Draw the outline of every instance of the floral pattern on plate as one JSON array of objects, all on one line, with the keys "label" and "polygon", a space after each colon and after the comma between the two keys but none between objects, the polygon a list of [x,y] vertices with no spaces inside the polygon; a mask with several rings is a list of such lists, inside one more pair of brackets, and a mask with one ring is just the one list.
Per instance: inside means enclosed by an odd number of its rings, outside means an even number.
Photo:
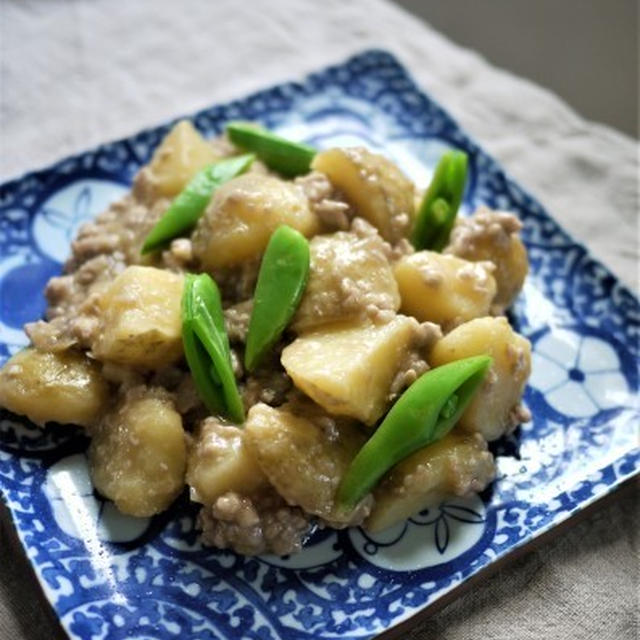
[{"label": "floral pattern on plate", "polygon": [[[361,144],[386,153],[420,184],[425,185],[442,150],[456,146],[470,155],[470,179],[462,211],[468,212],[480,204],[514,211],[521,218],[531,263],[531,275],[512,313],[512,322],[533,344],[534,371],[525,398],[534,418],[511,436],[494,444],[499,478],[482,496],[469,501],[451,500],[375,537],[358,530],[316,532],[297,556],[246,558],[200,547],[194,527],[194,507],[183,497],[166,513],[149,520],[125,519],[93,492],[88,482],[85,454],[87,440],[80,430],[55,424],[42,431],[6,412],[0,416],[0,486],[21,540],[45,592],[72,639],[135,638],[261,639],[370,638],[414,615],[482,569],[575,514],[638,472],[637,423],[639,305],[636,298],[555,223],[542,206],[512,181],[440,107],[418,90],[402,66],[387,52],[369,51],[299,82],[286,84],[193,115],[194,124],[206,135],[216,135],[230,119],[258,120],[284,134],[320,146]],[[27,343],[21,324],[39,318],[46,306],[41,290],[49,277],[60,271],[76,227],[122,195],[136,170],[145,163],[171,123],[103,146],[3,185],[0,191],[0,362]]]}]

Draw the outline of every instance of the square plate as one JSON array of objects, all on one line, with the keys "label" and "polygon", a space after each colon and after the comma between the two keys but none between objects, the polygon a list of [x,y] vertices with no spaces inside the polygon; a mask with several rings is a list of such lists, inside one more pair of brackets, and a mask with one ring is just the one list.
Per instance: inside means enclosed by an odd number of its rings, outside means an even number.
[{"label": "square plate", "polygon": [[[440,154],[450,146],[465,150],[470,156],[470,178],[464,206],[467,212],[481,204],[516,212],[524,223],[523,235],[529,251],[531,273],[512,313],[512,322],[533,344],[533,372],[525,397],[534,419],[494,446],[499,477],[480,498],[448,501],[376,537],[357,529],[317,532],[297,556],[248,558],[200,547],[194,527],[194,507],[183,497],[166,513],[149,520],[124,517],[91,490],[84,453],[88,441],[78,429],[53,425],[42,431],[5,411],[0,417],[0,485],[20,538],[45,593],[72,639],[162,638],[237,639],[370,638],[408,620],[475,575],[603,497],[638,471],[637,423],[639,305],[637,299],[554,222],[552,218],[458,127],[443,109],[419,91],[403,67],[387,52],[368,51],[296,83],[284,84],[196,114],[192,121],[207,136],[218,134],[229,119],[257,120],[287,136],[322,147],[361,144],[388,154],[420,185],[425,185]],[[2,186],[0,198],[0,363],[27,343],[21,325],[42,316],[45,306],[42,290],[49,277],[59,272],[77,228],[125,192],[134,174],[169,129],[168,124],[67,159]]]}]

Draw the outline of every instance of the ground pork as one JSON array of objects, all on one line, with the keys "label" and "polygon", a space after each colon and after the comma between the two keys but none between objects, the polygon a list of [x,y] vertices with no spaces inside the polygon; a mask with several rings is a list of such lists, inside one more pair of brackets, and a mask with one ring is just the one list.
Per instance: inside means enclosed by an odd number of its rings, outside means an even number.
[{"label": "ground pork", "polygon": [[245,343],[251,314],[253,305],[253,300],[252,299],[227,307],[224,311],[225,325],[230,342]]},{"label": "ground pork", "polygon": [[317,171],[313,171],[307,175],[296,178],[295,183],[301,186],[309,201],[310,208],[318,217],[323,226],[325,232],[348,229],[354,212],[340,191],[335,189],[325,174]]},{"label": "ground pork", "polygon": [[64,275],[52,278],[46,286],[45,293],[49,305],[46,314],[47,319],[51,319],[61,316],[79,315],[89,306],[92,298],[106,289],[120,272],[126,268],[125,256],[119,250],[107,255],[100,255],[91,258]]},{"label": "ground pork", "polygon": [[274,407],[283,404],[293,385],[291,380],[282,367],[279,360],[280,346],[276,351],[272,359],[248,375],[241,388],[241,392],[245,408],[248,409],[259,402],[263,402]]},{"label": "ground pork", "polygon": [[311,519],[301,509],[287,505],[284,501],[271,487],[253,496],[244,496],[235,492],[228,492],[219,497],[213,504],[203,506],[198,516],[197,525],[202,531],[202,543],[222,549],[228,548],[245,555],[269,553],[284,555],[300,551],[304,540],[311,528]]},{"label": "ground pork", "polygon": [[389,401],[393,401],[409,386],[430,368],[426,358],[432,347],[442,336],[442,331],[438,324],[428,322],[416,324],[413,337],[408,349],[399,363],[398,370],[392,382],[389,393]]},{"label": "ground pork", "polygon": [[236,266],[214,270],[211,275],[213,276],[219,288],[225,307],[234,305],[247,300],[252,296],[255,289],[261,260],[261,255],[259,258],[246,261]]},{"label": "ground pork", "polygon": [[399,260],[403,257],[415,253],[415,249],[412,243],[408,239],[404,238],[391,247],[391,252],[388,257],[390,261],[395,262]]},{"label": "ground pork", "polygon": [[193,270],[197,262],[194,257],[192,243],[189,238],[177,238],[172,241],[168,250],[163,251],[161,255],[163,266],[172,271],[177,272],[183,272]]},{"label": "ground pork", "polygon": [[516,216],[508,212],[492,210],[486,207],[481,207],[471,216],[466,218],[460,217],[451,233],[449,243],[443,252],[470,259],[466,256],[472,255],[479,244],[483,244],[487,238],[491,238],[491,244],[503,248],[509,245],[511,235],[519,233],[523,225]]},{"label": "ground pork", "polygon": [[140,250],[145,237],[170,205],[170,199],[153,196],[152,177],[148,168],[144,168],[135,176],[132,192],[114,203],[93,221],[82,226],[72,245],[72,255],[65,268],[65,272],[71,272],[92,257],[103,254],[111,254],[116,250],[122,253],[127,264],[136,264],[141,262]]},{"label": "ground pork", "polygon": [[198,411],[204,413],[205,409],[198,391],[192,376],[189,372],[182,379],[176,390],[176,410],[184,416],[194,411]]},{"label": "ground pork", "polygon": [[494,211],[486,207],[480,207],[473,215],[467,218],[459,217],[452,231],[448,244],[443,253],[451,254],[474,262],[489,261],[496,265],[493,273],[497,286],[497,291],[492,307],[492,313],[497,316],[510,306],[522,287],[528,270],[527,252],[518,235],[523,225],[515,215],[502,211]]},{"label": "ground pork", "polygon": [[117,251],[110,255],[99,255],[89,259],[72,272],[61,276],[52,278],[47,285],[45,292],[49,305],[46,314],[47,321],[40,321],[26,324],[25,330],[35,347],[44,351],[61,351],[75,345],[85,348],[89,348],[96,333],[99,329],[98,308],[97,304],[99,296],[125,267],[124,256]]}]

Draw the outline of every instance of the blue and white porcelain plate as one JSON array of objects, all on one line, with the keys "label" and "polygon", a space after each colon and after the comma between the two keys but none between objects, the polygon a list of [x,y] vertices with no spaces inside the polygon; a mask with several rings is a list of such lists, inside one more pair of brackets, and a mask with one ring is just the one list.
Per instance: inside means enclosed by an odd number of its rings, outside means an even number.
[{"label": "blue and white porcelain plate", "polygon": [[[168,512],[150,520],[126,518],[92,492],[84,452],[88,443],[81,431],[58,425],[41,430],[5,412],[0,415],[0,486],[21,540],[46,595],[71,637],[84,640],[162,638],[233,640],[361,639],[374,637],[421,612],[479,572],[576,514],[638,472],[638,352],[639,304],[636,298],[555,223],[543,207],[504,174],[498,164],[478,147],[441,108],[421,92],[398,62],[386,52],[370,51],[308,77],[304,82],[286,84],[195,114],[192,121],[207,136],[217,135],[228,120],[257,120],[285,135],[321,147],[362,144],[390,155],[420,185],[426,185],[438,157],[450,146],[470,154],[470,182],[464,205],[467,212],[482,204],[515,212],[522,220],[532,271],[512,314],[512,322],[533,344],[533,373],[524,398],[534,418],[495,447],[499,477],[479,499],[450,500],[381,535],[371,536],[358,529],[318,532],[298,556],[248,558],[200,547],[194,527],[194,510],[183,498]],[[77,227],[124,193],[136,173],[169,128],[168,124],[70,158],[2,186],[0,198],[0,363],[27,343],[22,325],[41,316],[45,307],[42,289],[49,276],[59,273]]]}]

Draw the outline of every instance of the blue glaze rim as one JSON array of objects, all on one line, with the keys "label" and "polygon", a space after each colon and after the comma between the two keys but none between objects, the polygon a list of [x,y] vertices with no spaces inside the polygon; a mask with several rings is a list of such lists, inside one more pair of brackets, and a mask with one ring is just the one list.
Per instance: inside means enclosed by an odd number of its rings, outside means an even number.
[{"label": "blue glaze rim", "polygon": [[[310,75],[303,83],[288,83],[252,94],[244,99],[200,111],[191,117],[197,127],[207,135],[220,131],[224,121],[238,118],[261,120],[265,125],[278,128],[285,120],[295,102],[337,86],[347,96],[372,102],[402,129],[420,139],[435,139],[466,150],[471,156],[471,179],[466,199],[469,204],[491,203],[496,194],[507,195],[525,221],[525,239],[532,254],[533,274],[553,270],[538,253],[565,249],[572,254],[567,280],[584,273],[591,274],[574,285],[585,301],[560,306],[550,284],[543,288],[559,311],[560,326],[581,337],[591,336],[611,345],[619,357],[620,368],[633,398],[637,398],[637,345],[639,305],[633,294],[558,225],[535,200],[520,188],[439,106],[419,91],[403,67],[388,52],[373,50],[356,55],[344,63]],[[437,586],[416,594],[401,616],[384,618],[384,610],[377,614],[383,628],[364,620],[355,634],[339,633],[344,638],[371,637],[389,625],[393,626],[418,613],[435,601],[431,596],[457,587],[470,575],[525,544],[605,495],[638,472],[639,458],[637,449],[629,451],[601,469],[591,467],[598,480],[585,479],[576,486],[555,496],[556,509],[533,508],[507,489],[483,497],[494,522],[493,529],[486,528],[483,538],[492,538],[495,527],[507,530],[510,517],[526,515],[524,525],[502,544],[490,541],[485,547],[494,555],[470,558],[469,552],[424,570],[401,572],[366,564],[366,572],[393,585],[401,574],[403,585],[416,589],[427,574]],[[16,205],[8,202],[12,193],[41,189],[41,196],[24,208],[34,212],[55,192],[85,176],[128,184],[138,165],[147,161],[154,146],[174,121],[65,159],[48,168],[12,180],[0,187],[0,212]],[[73,637],[91,638],[102,617],[112,623],[117,614],[106,605],[93,611],[78,610],[73,617],[73,598],[59,598],[53,605]],[[274,614],[235,574],[258,572],[264,568],[259,560],[235,559],[229,567],[213,561],[197,566],[215,567],[259,611]],[[545,428],[552,423],[573,424],[576,420],[551,406],[544,393],[530,387],[526,397],[530,407],[544,416]],[[596,282],[613,301],[616,313],[595,327],[589,307],[601,299],[591,292]],[[33,550],[37,537],[16,515],[14,488],[3,485],[3,497],[13,512],[23,546]],[[515,312],[516,323],[535,345],[549,333],[548,327],[534,325],[518,303]],[[192,509],[181,501],[169,515],[150,525],[152,531],[163,527],[167,534],[182,530],[171,518],[185,519]],[[289,614],[280,612],[278,620],[270,620],[273,633],[283,638],[314,637],[321,622],[301,633],[281,622]],[[620,409],[599,409],[589,423],[598,428],[610,421],[632,419],[633,406]],[[345,551],[335,564],[339,568],[361,558],[347,532],[338,533],[335,545]],[[47,447],[47,461],[33,477],[44,484],[47,471],[58,460],[63,449]],[[383,88],[370,96],[354,79],[379,79]],[[156,544],[170,564],[183,556],[159,539]],[[49,597],[54,591],[34,558],[35,570]],[[237,629],[221,622],[220,637],[237,637]],[[170,624],[171,615],[159,616],[155,632]],[[336,114],[327,109],[317,111],[308,122]],[[63,446],[75,452],[77,447],[65,434],[60,436]],[[7,429],[0,440],[0,454],[7,454]],[[189,612],[194,602],[180,596],[179,605]],[[20,453],[37,461],[39,455],[25,446]],[[105,543],[115,553],[121,553],[126,545]],[[258,628],[251,637],[276,637]],[[64,545],[75,546],[73,537],[61,535]],[[40,506],[44,512],[52,507],[43,495]],[[300,607],[315,600],[306,593]],[[196,535],[187,526],[186,537],[193,541]],[[495,453],[509,447],[500,442]],[[136,542],[128,547],[135,558]],[[409,103],[402,103],[402,93],[410,97]],[[277,581],[278,570],[274,567],[272,579]],[[144,602],[132,591],[131,599]],[[336,629],[324,637],[335,637]],[[323,569],[309,569],[310,575]],[[296,581],[306,573],[298,571]],[[150,538],[146,533],[137,542]],[[361,124],[368,126],[366,119],[360,118]],[[6,455],[0,464],[8,464]],[[37,246],[32,236],[29,244]],[[546,282],[543,274],[538,283]]]}]

